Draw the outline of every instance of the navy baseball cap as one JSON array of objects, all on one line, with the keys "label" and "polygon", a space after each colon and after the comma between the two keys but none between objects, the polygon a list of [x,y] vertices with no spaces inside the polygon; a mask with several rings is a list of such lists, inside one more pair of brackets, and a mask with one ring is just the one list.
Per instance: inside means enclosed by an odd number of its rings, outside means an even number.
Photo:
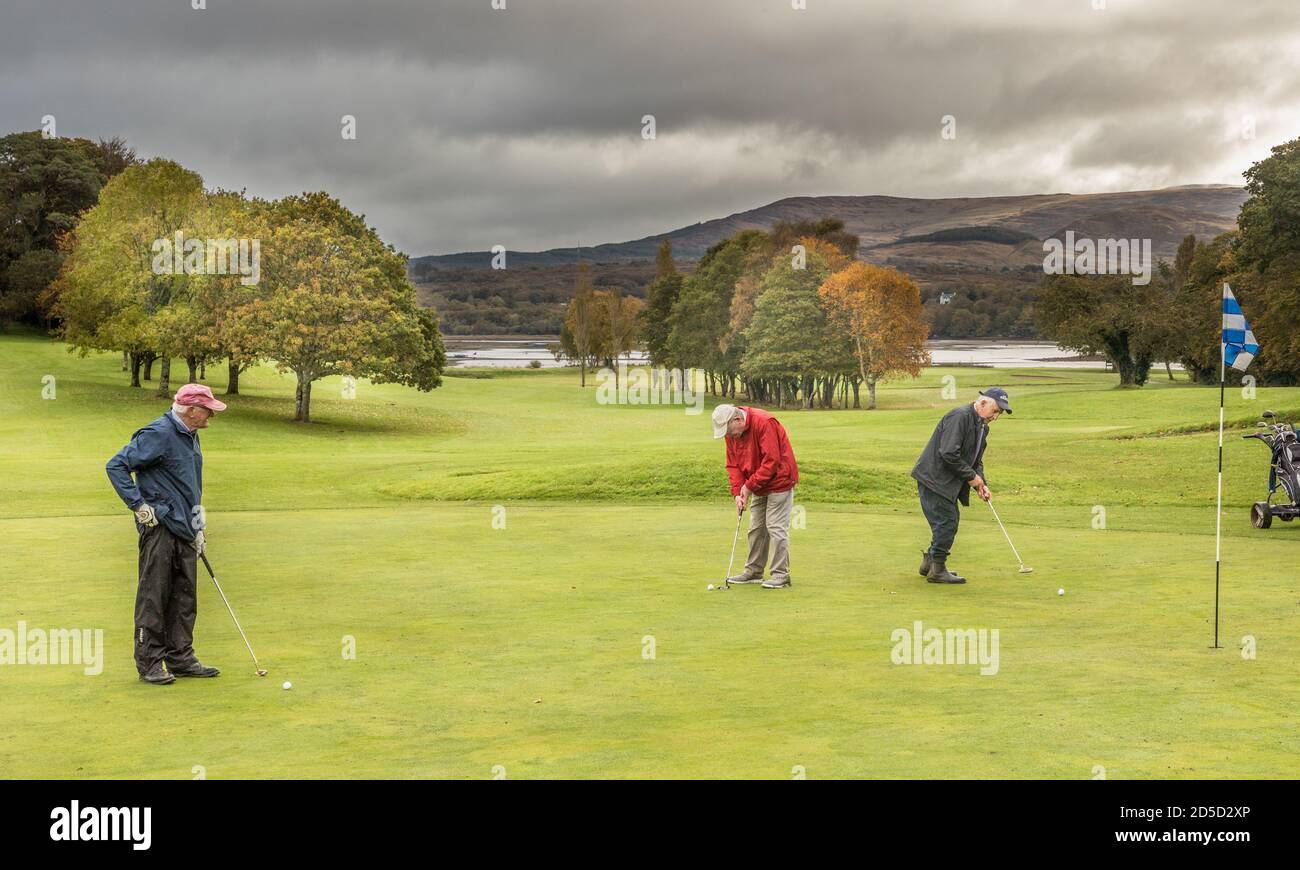
[{"label": "navy baseball cap", "polygon": [[1012,410],[1009,403],[1009,397],[1006,391],[999,387],[990,387],[979,394],[993,399],[997,402],[999,408],[1006,413],[1011,414]]}]

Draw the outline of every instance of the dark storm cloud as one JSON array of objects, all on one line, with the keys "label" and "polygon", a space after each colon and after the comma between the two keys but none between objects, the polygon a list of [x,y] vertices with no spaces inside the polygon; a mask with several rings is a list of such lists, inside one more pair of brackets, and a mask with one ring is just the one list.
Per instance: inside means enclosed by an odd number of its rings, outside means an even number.
[{"label": "dark storm cloud", "polygon": [[[624,240],[723,215],[791,195],[882,193],[927,196],[1102,190],[1233,181],[1272,144],[1300,135],[1300,29],[1291,0],[1266,0],[1228,7],[1219,2],[1109,0],[1101,11],[1088,0],[893,2],[812,0],[799,12],[786,0],[511,1],[502,13],[485,0],[440,3],[318,0],[212,0],[199,12],[185,0],[6,1],[0,32],[0,115],[6,130],[36,128],[42,115],[54,114],[64,135],[124,135],[145,155],[166,155],[200,172],[208,183],[270,196],[323,187],[368,217],[386,237],[411,254],[485,248],[497,243],[520,249]],[[658,139],[642,141],[639,124],[646,113],[657,117]],[[357,142],[338,136],[344,113],[358,117]],[[956,116],[958,139],[940,140],[940,118]],[[1255,120],[1257,139],[1239,135],[1247,115]]]}]

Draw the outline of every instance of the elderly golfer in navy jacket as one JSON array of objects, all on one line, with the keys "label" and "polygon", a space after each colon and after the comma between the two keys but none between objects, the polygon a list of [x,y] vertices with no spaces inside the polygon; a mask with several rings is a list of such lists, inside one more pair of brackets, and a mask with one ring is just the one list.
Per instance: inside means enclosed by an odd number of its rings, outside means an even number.
[{"label": "elderly golfer in navy jacket", "polygon": [[210,416],[226,408],[205,385],[189,384],[179,388],[170,411],[136,432],[129,443],[108,461],[106,471],[115,491],[135,516],[139,541],[139,578],[135,608],[134,656],[141,681],[161,686],[174,682],[176,676],[216,677],[219,669],[202,665],[195,655],[192,644],[197,611],[195,565],[205,546],[203,511],[201,507],[202,459],[197,430],[208,427]]},{"label": "elderly golfer in navy jacket", "polygon": [[969,506],[969,494],[972,489],[986,502],[992,497],[984,478],[983,457],[987,444],[989,424],[1003,413],[1012,413],[1007,392],[996,386],[983,391],[975,402],[950,411],[940,421],[912,471],[913,478],[917,480],[921,508],[933,532],[930,547],[924,551],[919,573],[932,583],[959,584],[966,582],[965,578],[949,570],[946,563],[957,534],[960,516],[958,503]]}]

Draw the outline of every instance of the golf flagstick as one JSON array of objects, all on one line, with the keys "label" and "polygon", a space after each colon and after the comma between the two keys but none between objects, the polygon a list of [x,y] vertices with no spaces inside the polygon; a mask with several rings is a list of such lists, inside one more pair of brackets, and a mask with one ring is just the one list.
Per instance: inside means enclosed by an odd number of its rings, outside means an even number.
[{"label": "golf flagstick", "polygon": [[201,552],[200,557],[228,611],[255,664],[255,674],[263,678],[269,672],[261,666],[241,626],[213,571],[205,553]]},{"label": "golf flagstick", "polygon": [[[1214,644],[1212,648],[1219,649],[1219,612],[1221,557],[1222,493],[1223,487],[1223,442],[1225,407],[1226,373],[1226,344],[1221,338],[1221,380],[1218,452],[1218,473],[1216,511],[1216,564]],[[1228,286],[1225,282],[1225,291]]]},{"label": "golf flagstick", "polygon": [[1219,649],[1219,609],[1221,562],[1223,467],[1223,441],[1225,405],[1227,354],[1230,347],[1233,354],[1231,365],[1237,370],[1244,373],[1259,351],[1260,347],[1229,284],[1225,282],[1223,288],[1222,305],[1221,361],[1218,467],[1218,491],[1216,503],[1216,571],[1214,648]]}]

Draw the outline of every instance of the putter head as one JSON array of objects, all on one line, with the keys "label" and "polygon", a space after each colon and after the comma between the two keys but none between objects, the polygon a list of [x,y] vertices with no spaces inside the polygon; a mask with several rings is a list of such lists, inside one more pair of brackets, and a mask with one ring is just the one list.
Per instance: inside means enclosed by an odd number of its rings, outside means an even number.
[{"label": "putter head", "polygon": [[260,677],[264,677],[268,675],[268,670],[264,669],[257,669],[255,673]]},{"label": "putter head", "polygon": [[1025,574],[1033,573],[1033,568],[1022,565],[1019,569],[1018,573]]}]

